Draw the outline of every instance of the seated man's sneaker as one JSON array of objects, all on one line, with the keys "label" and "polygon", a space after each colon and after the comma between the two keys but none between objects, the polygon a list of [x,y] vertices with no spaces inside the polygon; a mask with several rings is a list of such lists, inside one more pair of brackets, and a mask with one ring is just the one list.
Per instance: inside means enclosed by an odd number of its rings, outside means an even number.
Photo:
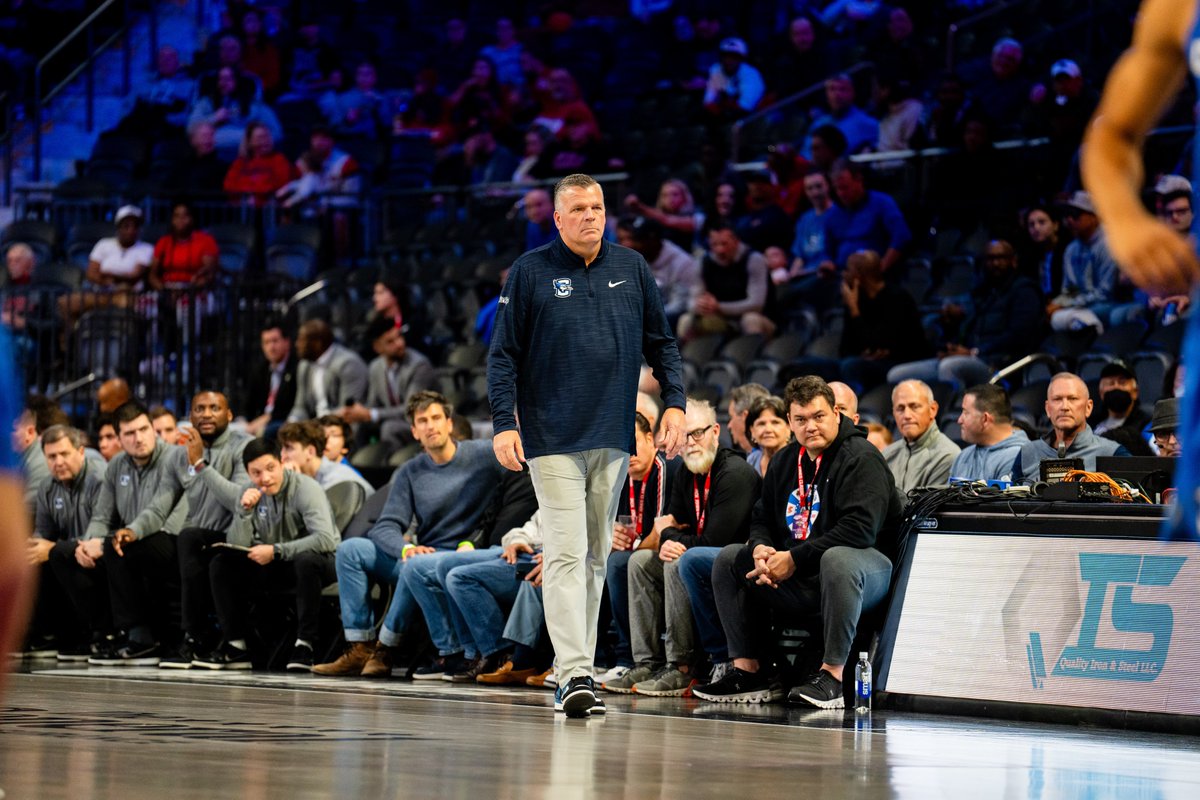
[{"label": "seated man's sneaker", "polygon": [[33,659],[55,659],[59,652],[59,648],[56,638],[52,636],[40,636],[27,643],[24,649],[21,653],[13,653],[14,657],[21,657]]},{"label": "seated man's sneaker", "polygon": [[554,676],[554,670],[551,668],[542,673],[529,676],[525,681],[526,685],[536,688],[553,688],[557,685]]},{"label": "seated man's sneaker", "polygon": [[193,666],[192,662],[200,655],[202,649],[197,640],[187,633],[175,651],[160,660],[159,667],[165,669],[189,669]]},{"label": "seated man's sneaker", "polygon": [[479,674],[476,679],[477,683],[488,685],[513,685],[526,684],[529,679],[537,674],[535,669],[516,669],[513,661],[509,660],[492,672]]},{"label": "seated man's sneaker", "polygon": [[219,646],[209,653],[199,657],[193,661],[193,666],[213,670],[248,670],[252,668],[249,652],[233,646],[227,642],[222,642]]},{"label": "seated man's sneaker", "polygon": [[439,657],[415,670],[413,674],[413,680],[439,680],[446,676],[451,676],[458,672],[462,672],[469,668],[471,662],[467,661],[461,652],[443,657]]},{"label": "seated man's sneaker", "polygon": [[787,703],[803,706],[808,705],[823,709],[843,709],[845,705],[843,690],[843,683],[827,671],[822,669],[805,683],[791,689],[787,696]]},{"label": "seated man's sneaker", "polygon": [[564,713],[568,718],[580,718],[587,717],[592,709],[596,704],[596,697],[592,679],[588,677],[577,677],[571,679],[564,684],[560,684],[556,690],[554,706],[555,711]]},{"label": "seated man's sneaker", "polygon": [[104,666],[157,666],[161,660],[161,649],[157,643],[144,643],[132,641],[127,641],[115,645],[97,657],[87,659],[89,664]]},{"label": "seated man's sneaker", "polygon": [[341,655],[333,662],[317,665],[312,668],[312,672],[318,675],[336,677],[357,677],[361,675],[365,666],[372,655],[374,648],[373,643],[359,641],[349,643]]},{"label": "seated man's sneaker", "polygon": [[707,683],[718,683],[733,667],[732,662],[728,661],[718,662],[713,664]]},{"label": "seated man's sneaker", "polygon": [[652,677],[656,671],[654,667],[648,664],[643,664],[627,670],[624,674],[612,680],[603,682],[600,686],[606,691],[624,694],[632,693],[634,685]]},{"label": "seated man's sneaker", "polygon": [[93,644],[90,642],[75,642],[77,643],[65,644],[59,647],[56,657],[57,661],[65,663],[86,663],[93,653]]},{"label": "seated man's sneaker", "polygon": [[493,673],[500,665],[505,656],[501,653],[497,653],[490,656],[481,656],[473,661],[466,670],[449,675],[444,675],[443,680],[458,683],[476,683],[479,675]]},{"label": "seated man's sneaker", "polygon": [[395,667],[398,648],[385,645],[380,642],[376,644],[368,659],[361,669],[361,676],[367,678],[386,679],[391,678]]},{"label": "seated man's sneaker", "polygon": [[783,700],[784,692],[782,686],[777,682],[767,677],[763,672],[751,673],[733,667],[717,682],[693,688],[692,692],[693,696],[710,702],[727,703],[763,703]]},{"label": "seated man's sneaker", "polygon": [[692,687],[698,682],[691,674],[683,672],[672,665],[668,665],[659,670],[649,678],[634,685],[631,690],[636,694],[653,697],[686,697],[691,695]]},{"label": "seated man's sneaker", "polygon": [[286,665],[286,670],[290,672],[302,672],[307,673],[311,672],[314,665],[314,656],[312,647],[306,644],[296,644],[293,648],[291,655]]},{"label": "seated man's sneaker", "polygon": [[626,674],[632,667],[620,666],[614,666],[607,670],[599,673],[595,676],[595,683],[602,686],[609,681],[614,681]]}]

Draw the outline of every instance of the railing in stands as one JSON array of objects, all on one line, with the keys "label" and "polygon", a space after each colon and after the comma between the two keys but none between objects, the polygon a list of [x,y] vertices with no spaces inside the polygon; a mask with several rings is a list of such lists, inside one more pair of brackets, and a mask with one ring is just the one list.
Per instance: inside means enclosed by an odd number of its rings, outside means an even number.
[{"label": "railing in stands", "polygon": [[[95,60],[119,39],[122,43],[123,56],[122,67],[122,86],[124,94],[128,94],[131,86],[131,69],[132,43],[130,38],[131,0],[106,0],[44,56],[38,62],[34,71],[34,90],[32,108],[33,138],[33,179],[40,182],[42,173],[42,124],[45,107],[82,72],[85,76],[86,100],[86,125],[89,132],[93,131],[95,119]],[[86,58],[72,70],[55,86],[43,95],[43,77],[47,67],[82,35],[85,43]],[[110,22],[109,17],[114,16],[118,9],[121,15],[120,23],[112,34],[98,45],[95,40],[99,26]]]},{"label": "railing in stands", "polygon": [[[730,133],[731,161],[735,163],[739,162],[742,132],[747,125],[765,118],[812,96],[823,90],[826,79],[821,80],[790,96],[752,113],[732,124]],[[837,72],[852,75],[875,67],[874,62],[864,61]]]}]

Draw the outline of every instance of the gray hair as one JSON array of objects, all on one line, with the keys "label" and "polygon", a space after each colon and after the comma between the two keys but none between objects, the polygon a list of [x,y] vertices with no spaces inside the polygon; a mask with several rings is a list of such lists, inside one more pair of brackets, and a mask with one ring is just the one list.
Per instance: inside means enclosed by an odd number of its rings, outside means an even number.
[{"label": "gray hair", "polygon": [[716,412],[714,407],[709,401],[693,396],[689,396],[686,401],[687,411],[695,411],[703,415],[708,419],[710,424],[716,424]]},{"label": "gray hair", "polygon": [[730,391],[729,398],[735,413],[739,414],[747,412],[755,400],[762,398],[769,397],[771,393],[765,386],[757,383],[748,383],[734,387]]},{"label": "gray hair", "polygon": [[903,387],[908,386],[914,387],[923,394],[928,404],[933,405],[936,401],[935,395],[931,387],[923,381],[915,379],[909,379],[901,382],[894,387],[892,394],[892,401],[894,406],[898,391]]},{"label": "gray hair", "polygon": [[1047,386],[1047,400],[1049,396],[1050,387],[1056,382],[1063,380],[1070,380],[1079,384],[1083,389],[1083,395],[1085,399],[1090,399],[1090,390],[1085,381],[1077,375],[1071,372],[1063,371],[1054,375]]},{"label": "gray hair", "polygon": [[559,180],[554,188],[553,195],[554,206],[557,208],[560,195],[564,192],[570,189],[578,189],[585,190],[595,186],[599,186],[599,184],[595,179],[588,175],[580,173],[574,173],[566,176]]},{"label": "gray hair", "polygon": [[46,429],[42,434],[42,444],[43,450],[47,444],[53,444],[61,440],[65,439],[69,441],[74,449],[79,449],[85,446],[85,438],[83,433],[76,428],[67,425],[57,424]]}]

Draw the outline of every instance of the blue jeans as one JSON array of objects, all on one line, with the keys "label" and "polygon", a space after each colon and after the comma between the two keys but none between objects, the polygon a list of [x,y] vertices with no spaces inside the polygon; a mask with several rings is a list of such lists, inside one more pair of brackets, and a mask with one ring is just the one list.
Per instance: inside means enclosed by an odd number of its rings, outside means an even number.
[{"label": "blue jeans", "polygon": [[[458,612],[445,590],[445,578],[451,570],[457,567],[493,560],[500,560],[500,547],[483,550],[450,551],[411,557],[406,571],[405,582],[424,615],[432,641],[438,648],[440,657],[462,652],[468,658],[477,658],[473,642],[468,640],[470,632],[462,621],[456,624],[455,616]],[[467,638],[460,638],[459,633],[465,634]]]},{"label": "blue jeans", "polygon": [[[695,547],[687,549],[678,560],[678,573],[688,594],[694,620],[699,633],[702,647],[714,663],[724,662],[728,660],[727,646],[712,587],[712,568],[721,549],[717,547]],[[742,544],[728,546],[740,548]]]},{"label": "blue jeans", "polygon": [[503,636],[506,640],[532,648],[536,648],[540,641],[545,616],[542,589],[534,586],[529,582],[520,582],[516,598],[504,630]]},{"label": "blue jeans", "polygon": [[358,537],[341,541],[336,552],[336,563],[342,620],[345,637],[348,642],[369,642],[375,638],[373,613],[370,602],[370,579],[373,578],[394,587],[394,594],[384,616],[383,625],[378,638],[381,643],[388,646],[396,646],[418,606],[404,578],[407,566],[414,563],[413,559],[406,561],[388,555],[368,538]]},{"label": "blue jeans", "polygon": [[[490,656],[507,648],[502,635],[505,629],[506,609],[512,606],[517,597],[522,581],[517,580],[515,565],[507,563],[497,551],[494,558],[457,566],[450,570],[443,581],[449,599],[456,630],[465,648],[476,650],[477,655]],[[518,562],[529,562],[533,558],[528,554],[523,553],[518,556]],[[501,550],[494,547],[490,552]]]},{"label": "blue jeans", "polygon": [[609,595],[611,611],[618,633],[618,646],[615,654],[617,666],[634,667],[631,647],[628,584],[628,564],[633,551],[616,551],[609,554],[607,565],[606,583]]}]

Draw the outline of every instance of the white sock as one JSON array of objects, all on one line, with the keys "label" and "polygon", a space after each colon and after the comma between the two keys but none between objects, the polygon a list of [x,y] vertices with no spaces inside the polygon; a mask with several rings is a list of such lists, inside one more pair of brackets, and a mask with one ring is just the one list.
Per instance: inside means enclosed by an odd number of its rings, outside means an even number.
[{"label": "white sock", "polygon": [[245,652],[248,648],[246,641],[242,639],[237,640],[230,640],[229,642],[230,646],[234,648]]},{"label": "white sock", "polygon": [[304,647],[312,649],[311,643],[306,640],[301,639],[297,639],[294,646],[297,647]]}]

